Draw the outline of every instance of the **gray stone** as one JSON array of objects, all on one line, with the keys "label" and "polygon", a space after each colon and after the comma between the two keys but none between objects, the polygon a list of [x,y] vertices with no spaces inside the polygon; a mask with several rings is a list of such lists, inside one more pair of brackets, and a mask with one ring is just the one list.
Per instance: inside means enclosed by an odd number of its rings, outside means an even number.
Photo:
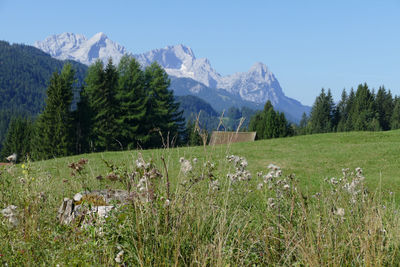
[{"label": "gray stone", "polygon": [[82,199],[83,195],[80,193],[78,193],[74,195],[73,200],[76,202],[80,201]]},{"label": "gray stone", "polygon": [[100,190],[81,192],[74,195],[73,199],[65,198],[59,208],[57,218],[61,224],[69,224],[76,221],[78,225],[85,225],[92,224],[96,222],[102,222],[109,214],[111,210],[118,208],[120,205],[128,203],[131,194],[124,190],[113,190]]},{"label": "gray stone", "polygon": [[9,205],[9,206],[0,211],[1,214],[6,218],[7,218],[9,223],[14,226],[18,226],[19,222],[17,210],[17,206],[13,205]]}]

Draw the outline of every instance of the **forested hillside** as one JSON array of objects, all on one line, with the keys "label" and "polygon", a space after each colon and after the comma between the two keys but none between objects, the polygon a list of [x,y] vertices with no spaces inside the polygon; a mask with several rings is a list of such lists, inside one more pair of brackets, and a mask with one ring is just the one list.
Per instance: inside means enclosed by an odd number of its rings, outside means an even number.
[{"label": "forested hillside", "polygon": [[375,92],[374,88],[371,90],[366,83],[359,85],[355,91],[353,88],[348,92],[343,90],[340,101],[335,104],[330,90],[326,91],[322,89],[320,95],[316,97],[311,113],[309,118],[303,113],[303,118],[300,124],[300,132],[304,134],[309,133],[318,133],[352,131],[381,131],[400,129],[400,99],[397,95],[393,97],[391,91],[382,86]]},{"label": "forested hillside", "polygon": [[[35,116],[41,111],[44,105],[45,93],[47,87],[52,73],[56,71],[60,71],[65,63],[65,61],[56,60],[49,55],[34,47],[20,44],[10,44],[4,41],[0,41],[0,147],[4,137],[11,117],[16,115]],[[69,61],[76,71],[76,76],[77,82],[74,87],[79,89],[79,83],[82,82],[86,72],[87,66],[73,61]]]}]

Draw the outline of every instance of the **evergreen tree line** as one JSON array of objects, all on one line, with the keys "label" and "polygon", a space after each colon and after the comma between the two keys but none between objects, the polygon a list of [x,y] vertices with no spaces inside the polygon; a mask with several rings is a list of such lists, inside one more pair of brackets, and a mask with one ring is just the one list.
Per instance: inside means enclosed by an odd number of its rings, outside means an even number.
[{"label": "evergreen tree line", "polygon": [[256,139],[266,139],[291,136],[295,133],[294,132],[293,128],[286,119],[286,118],[283,112],[275,111],[271,102],[268,100],[265,105],[263,111],[259,112],[252,117],[249,124],[249,131],[256,131]]},{"label": "evergreen tree line", "polygon": [[89,67],[84,84],[80,91],[80,100],[73,111],[72,107],[75,87],[75,71],[70,64],[65,64],[61,72],[56,72],[51,76],[47,92],[46,104],[44,109],[35,122],[22,118],[16,118],[11,121],[2,152],[2,157],[17,152],[20,157],[30,153],[32,159],[44,159],[88,152],[131,149],[138,148],[150,148],[177,145],[184,142],[184,120],[178,104],[174,100],[173,92],[168,89],[170,82],[167,74],[158,64],[154,63],[142,70],[139,63],[132,57],[124,56],[117,67],[113,64],[111,58],[106,66],[100,61]]},{"label": "evergreen tree line", "polygon": [[400,98],[396,96],[392,97],[390,90],[386,90],[384,86],[379,87],[378,91],[370,90],[367,84],[359,84],[356,91],[352,88],[349,93],[344,89],[339,102],[335,105],[330,89],[326,92],[323,88],[320,94],[316,99],[314,103],[309,118],[304,113],[297,132],[300,134],[307,134],[333,132],[354,131],[369,131],[392,130],[400,128]]}]

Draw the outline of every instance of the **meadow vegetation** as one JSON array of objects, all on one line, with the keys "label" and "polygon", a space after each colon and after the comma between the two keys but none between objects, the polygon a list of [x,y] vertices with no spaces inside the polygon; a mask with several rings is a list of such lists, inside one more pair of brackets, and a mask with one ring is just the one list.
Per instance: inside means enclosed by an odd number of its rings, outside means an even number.
[{"label": "meadow vegetation", "polygon": [[[9,222],[9,217],[0,214],[0,264],[5,265],[116,265],[125,264],[135,266],[193,266],[304,265],[308,266],[331,265],[373,266],[393,265],[400,261],[400,236],[399,207],[397,198],[399,131],[382,132],[359,132],[310,135],[207,147],[191,147],[89,154],[1,167],[0,180],[0,209],[15,205],[17,223]],[[132,196],[129,202],[113,210],[106,219],[84,226],[74,223],[67,225],[60,224],[56,218],[58,208],[65,197],[72,198],[78,191],[115,188],[128,190]]]}]

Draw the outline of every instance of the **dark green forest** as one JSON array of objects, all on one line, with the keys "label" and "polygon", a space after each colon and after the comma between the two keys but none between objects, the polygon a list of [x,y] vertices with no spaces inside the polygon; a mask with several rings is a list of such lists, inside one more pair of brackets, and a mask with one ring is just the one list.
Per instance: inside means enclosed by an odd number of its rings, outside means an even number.
[{"label": "dark green forest", "polygon": [[[88,67],[75,61],[62,61],[54,59],[49,55],[34,47],[25,45],[15,44],[10,44],[4,41],[0,41],[0,148],[5,137],[8,126],[13,117],[34,117],[43,110],[47,86],[54,71],[61,71],[65,62],[69,62],[75,70],[76,85],[75,88],[79,88],[79,85],[83,80]],[[74,92],[76,96],[78,92]]]},{"label": "dark green forest", "polygon": [[393,97],[391,91],[386,89],[384,86],[379,87],[378,91],[371,90],[366,83],[359,85],[355,91],[352,87],[348,93],[345,89],[342,92],[340,100],[335,104],[330,90],[326,91],[322,89],[320,95],[316,97],[312,110],[309,116],[304,113],[298,129],[298,134],[306,134],[351,131],[382,131],[400,129],[400,98],[397,96]]}]

